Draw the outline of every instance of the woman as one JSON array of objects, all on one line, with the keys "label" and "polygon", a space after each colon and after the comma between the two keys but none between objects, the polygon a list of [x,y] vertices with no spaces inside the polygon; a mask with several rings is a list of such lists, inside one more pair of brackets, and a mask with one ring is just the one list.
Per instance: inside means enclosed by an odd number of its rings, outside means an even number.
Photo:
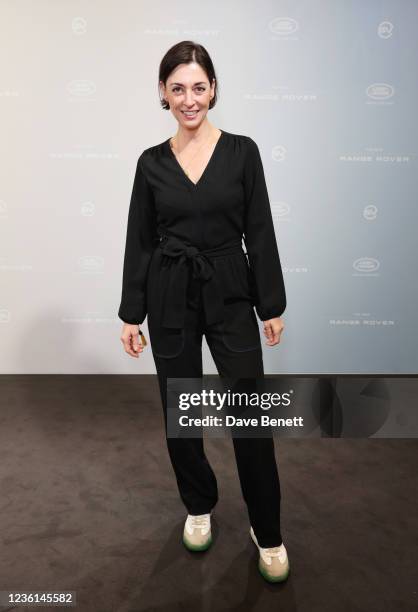
[{"label": "woman", "polygon": [[[121,338],[126,352],[136,358],[145,348],[139,341],[140,326],[147,315],[152,351],[157,371],[167,433],[167,377],[202,378],[202,337],[204,333],[220,377],[264,377],[262,347],[254,307],[263,323],[267,346],[278,345],[284,325],[280,317],[286,306],[286,296],[261,158],[257,145],[251,138],[217,129],[206,116],[217,100],[217,81],[212,61],[203,46],[184,40],[172,47],[160,62],[159,83],[162,107],[171,111],[178,123],[177,135],[143,151],[138,159],[128,217],[121,300],[118,316],[124,323]],[[241,487],[251,524],[250,535],[259,549],[259,570],[268,581],[285,581],[289,572],[289,563],[280,530],[280,486],[272,438],[235,438],[233,443]],[[218,498],[216,477],[205,455],[202,438],[175,438],[166,436],[168,449],[182,500],[188,512],[183,531],[183,542],[189,550],[206,550],[212,542],[210,516]],[[242,248],[243,235],[247,253]]]}]

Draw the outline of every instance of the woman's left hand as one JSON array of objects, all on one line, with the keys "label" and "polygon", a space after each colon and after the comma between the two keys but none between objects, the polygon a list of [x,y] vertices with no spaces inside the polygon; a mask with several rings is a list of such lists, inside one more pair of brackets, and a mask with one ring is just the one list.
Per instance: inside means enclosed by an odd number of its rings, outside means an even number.
[{"label": "woman's left hand", "polygon": [[277,317],[263,322],[264,328],[264,334],[267,339],[266,344],[270,346],[273,346],[280,343],[280,336],[284,328],[284,324],[282,319],[279,317]]}]

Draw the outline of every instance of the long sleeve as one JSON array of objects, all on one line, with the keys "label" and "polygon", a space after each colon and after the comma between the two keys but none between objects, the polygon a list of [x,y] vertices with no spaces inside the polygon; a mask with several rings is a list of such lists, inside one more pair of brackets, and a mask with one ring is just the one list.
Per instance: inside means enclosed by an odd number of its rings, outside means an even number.
[{"label": "long sleeve", "polygon": [[251,276],[255,291],[255,307],[260,320],[264,321],[281,316],[286,307],[286,295],[283,276],[275,234],[269,199],[261,157],[258,147],[254,140],[248,137],[248,148],[246,156],[244,174],[245,199],[246,203],[244,238],[247,250]]},{"label": "long sleeve", "polygon": [[119,318],[126,323],[139,324],[143,322],[147,313],[147,307],[146,290],[148,269],[155,244],[158,240],[157,227],[153,194],[144,173],[141,155],[138,159],[129,208],[124,259],[121,302],[118,313]]}]

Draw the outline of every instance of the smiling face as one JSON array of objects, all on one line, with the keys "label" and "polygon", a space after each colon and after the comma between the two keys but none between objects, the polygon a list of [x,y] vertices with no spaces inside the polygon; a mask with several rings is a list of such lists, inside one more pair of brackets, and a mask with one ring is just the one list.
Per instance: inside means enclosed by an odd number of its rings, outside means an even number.
[{"label": "smiling face", "polygon": [[160,81],[160,85],[163,96],[169,104],[172,113],[182,127],[196,129],[204,120],[208,111],[211,99],[214,95],[215,81],[211,87],[206,73],[199,64],[193,62],[188,64],[180,64],[169,76],[167,80],[166,86]]}]

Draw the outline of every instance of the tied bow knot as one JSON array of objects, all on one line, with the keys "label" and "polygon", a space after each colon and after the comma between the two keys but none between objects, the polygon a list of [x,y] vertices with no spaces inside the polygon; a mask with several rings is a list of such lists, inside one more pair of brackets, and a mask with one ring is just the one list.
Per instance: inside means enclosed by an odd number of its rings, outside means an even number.
[{"label": "tied bow knot", "polygon": [[161,305],[161,323],[162,327],[180,329],[184,327],[187,295],[189,264],[191,266],[193,277],[204,281],[201,288],[203,305],[207,324],[211,325],[222,321],[224,316],[224,306],[222,292],[213,258],[217,256],[242,252],[241,241],[222,247],[211,248],[205,251],[201,251],[193,245],[188,244],[173,236],[163,236],[159,244],[162,251],[162,256],[172,258],[173,262],[172,266],[165,267],[165,276],[162,284]]},{"label": "tied bow knot", "polygon": [[163,248],[163,254],[168,255],[169,257],[178,259],[180,266],[185,259],[191,263],[193,278],[207,281],[212,277],[214,270],[212,262],[193,245],[185,245],[178,243],[180,244],[175,244],[171,247],[166,244]]},{"label": "tied bow knot", "polygon": [[198,250],[196,247],[192,246],[186,246],[186,257],[190,259],[194,257],[194,256],[198,254]]}]

